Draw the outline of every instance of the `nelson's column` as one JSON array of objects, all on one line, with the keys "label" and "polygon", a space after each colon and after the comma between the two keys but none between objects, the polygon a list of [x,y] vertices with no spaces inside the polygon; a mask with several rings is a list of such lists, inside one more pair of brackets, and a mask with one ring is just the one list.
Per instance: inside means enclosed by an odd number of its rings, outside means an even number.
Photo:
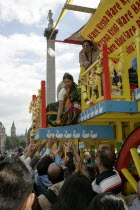
[{"label": "nelson's column", "polygon": [[[52,14],[51,10],[49,10],[48,17],[48,26],[49,27],[45,28],[44,35],[45,38],[46,36],[47,44],[47,70],[46,77],[47,95],[47,104],[54,102],[55,102],[56,99],[55,94],[56,85],[55,84],[56,80],[55,75],[55,42],[53,41],[49,41],[50,36],[53,30],[54,25],[53,23]],[[53,34],[51,38],[53,40],[55,40],[56,36],[59,30],[55,29]]]}]

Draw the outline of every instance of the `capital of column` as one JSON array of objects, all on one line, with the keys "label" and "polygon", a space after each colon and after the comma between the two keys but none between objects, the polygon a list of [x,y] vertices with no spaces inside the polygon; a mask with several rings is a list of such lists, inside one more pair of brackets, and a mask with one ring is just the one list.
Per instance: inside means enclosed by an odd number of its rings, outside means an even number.
[{"label": "capital of column", "polygon": [[[47,41],[49,39],[51,34],[53,30],[52,28],[46,28],[44,32],[44,37],[46,37]],[[57,32],[58,34],[58,29],[55,29],[51,38],[51,39],[55,40],[56,38]]]}]

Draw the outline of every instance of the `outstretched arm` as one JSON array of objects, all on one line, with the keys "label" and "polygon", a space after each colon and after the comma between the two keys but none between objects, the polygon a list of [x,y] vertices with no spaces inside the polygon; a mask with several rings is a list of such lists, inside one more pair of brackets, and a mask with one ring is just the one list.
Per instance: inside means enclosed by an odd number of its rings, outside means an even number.
[{"label": "outstretched arm", "polygon": [[[63,100],[59,100],[59,104],[57,116],[56,122],[60,121],[60,118],[62,114],[64,106],[63,103],[65,102]],[[59,124],[59,123],[58,122],[58,124]]]}]

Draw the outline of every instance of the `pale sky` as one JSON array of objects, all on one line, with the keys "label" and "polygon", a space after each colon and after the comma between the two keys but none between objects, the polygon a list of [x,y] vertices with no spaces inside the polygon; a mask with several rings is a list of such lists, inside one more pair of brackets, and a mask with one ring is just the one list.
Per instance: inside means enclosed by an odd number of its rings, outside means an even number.
[{"label": "pale sky", "polygon": [[[49,9],[51,9],[53,13],[53,19],[55,23],[66,1],[67,0],[0,0],[0,47],[1,45],[0,54],[0,70],[1,74],[0,79],[0,120],[6,129],[6,134],[10,136],[10,130],[13,120],[15,123],[17,135],[24,134],[26,129],[29,129],[31,122],[31,115],[28,110],[29,105],[33,95],[36,95],[39,88],[41,80],[46,80],[46,40],[43,35],[45,27],[47,29],[48,22],[47,18]],[[76,82],[80,71],[78,60],[78,54],[81,48],[81,46],[60,43],[56,43],[56,86],[62,79],[62,77],[65,72],[69,72],[73,75]],[[58,26],[59,32],[57,36],[57,40],[63,40],[71,35],[88,21],[90,15],[79,12],[68,11],[64,18],[61,21]],[[73,0],[74,5],[84,6],[94,8],[98,6],[100,0]]]}]

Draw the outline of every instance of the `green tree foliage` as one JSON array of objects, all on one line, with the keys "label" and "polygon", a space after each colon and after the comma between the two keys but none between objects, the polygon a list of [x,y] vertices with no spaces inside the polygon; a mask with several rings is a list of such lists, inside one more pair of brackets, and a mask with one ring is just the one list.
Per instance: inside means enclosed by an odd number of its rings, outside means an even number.
[{"label": "green tree foliage", "polygon": [[6,150],[13,149],[17,148],[20,144],[19,145],[19,141],[18,137],[11,137],[7,136],[6,141]]},{"label": "green tree foliage", "polygon": [[24,149],[26,146],[26,141],[25,140],[21,140],[19,143],[19,146],[22,146]]}]

